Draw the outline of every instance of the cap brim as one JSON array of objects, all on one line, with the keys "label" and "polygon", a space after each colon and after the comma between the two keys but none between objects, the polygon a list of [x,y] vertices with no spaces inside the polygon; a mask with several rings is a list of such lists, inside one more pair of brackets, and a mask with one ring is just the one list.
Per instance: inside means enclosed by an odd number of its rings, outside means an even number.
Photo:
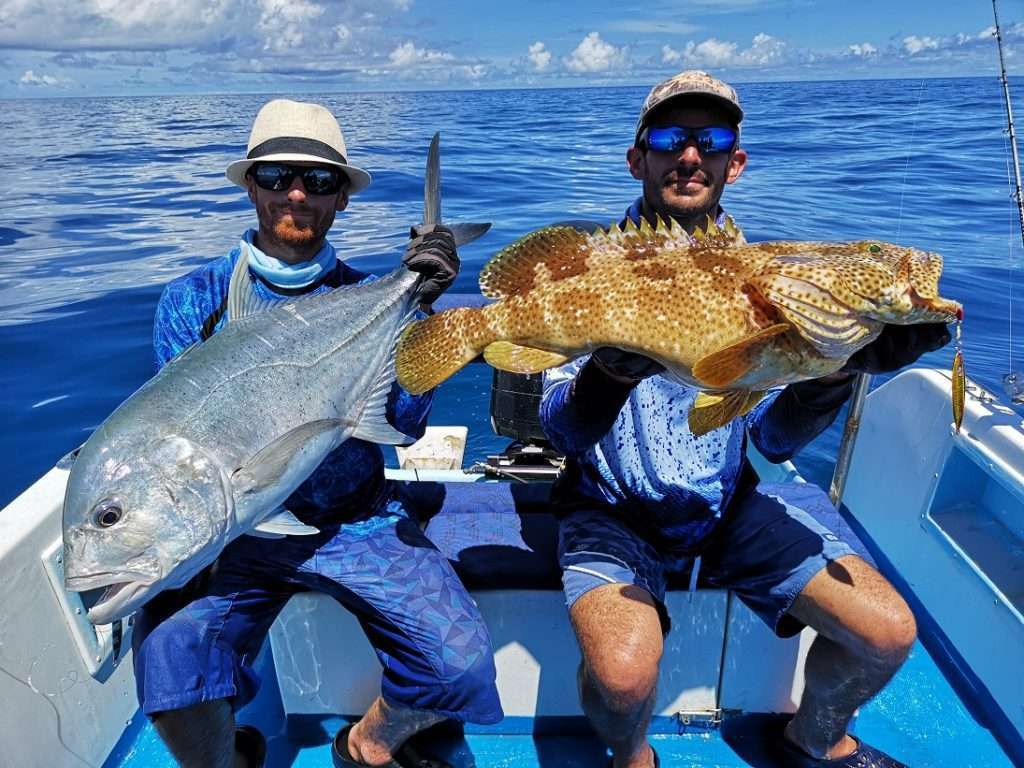
[{"label": "cap brim", "polygon": [[332,166],[339,168],[346,174],[350,183],[348,190],[349,194],[355,194],[366,188],[370,183],[372,179],[371,175],[361,168],[311,155],[295,153],[279,153],[266,155],[253,159],[245,159],[232,162],[227,168],[225,172],[226,177],[233,183],[243,188],[247,187],[245,179],[246,173],[252,165],[258,162],[306,162]]}]

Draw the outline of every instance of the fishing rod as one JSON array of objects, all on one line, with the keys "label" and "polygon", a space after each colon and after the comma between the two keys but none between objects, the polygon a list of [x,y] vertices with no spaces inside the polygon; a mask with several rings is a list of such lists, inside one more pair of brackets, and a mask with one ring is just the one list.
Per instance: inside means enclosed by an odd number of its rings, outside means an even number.
[{"label": "fishing rod", "polygon": [[[1022,184],[1020,162],[1007,75],[1005,66],[1001,30],[998,15],[996,0],[992,0],[995,28],[994,35],[996,39],[1000,68],[1000,80],[1002,86],[1013,165],[1015,186],[1013,197],[1016,201],[1021,235],[1022,245],[1024,245],[1024,196],[1022,196]],[[1009,303],[1009,366],[1011,370],[1003,378],[1003,386],[1011,401],[1018,404],[1024,403],[1024,375],[1013,369],[1013,317],[1012,313],[1013,303],[1013,283],[1011,279]]]},{"label": "fishing rod", "polygon": [[[829,491],[830,500],[838,507],[843,495],[866,399],[870,387],[872,376],[862,373],[857,375],[846,422],[837,455],[835,468]],[[1004,58],[1001,32],[996,4],[996,0],[992,0],[995,30],[1000,66],[1000,77],[1006,110],[1015,181],[1015,191],[1013,196],[1017,205],[1022,244],[1024,246],[1024,197],[1016,135]],[[1011,401],[1016,404],[1024,403],[1024,373],[1013,370],[1012,319],[1013,285],[1011,280],[1010,291],[1010,372],[1003,377],[1003,387]],[[962,360],[959,356],[959,332],[957,342],[958,348],[953,370],[954,402],[959,395],[962,415],[963,387],[957,392],[957,378],[964,385]]]}]

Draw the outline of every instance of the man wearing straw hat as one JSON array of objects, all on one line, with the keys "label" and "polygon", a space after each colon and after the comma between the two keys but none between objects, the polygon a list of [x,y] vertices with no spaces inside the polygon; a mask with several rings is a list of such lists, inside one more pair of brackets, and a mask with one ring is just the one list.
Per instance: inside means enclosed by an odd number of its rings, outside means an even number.
[{"label": "man wearing straw hat", "polygon": [[[322,534],[269,540],[242,535],[226,547],[214,567],[181,590],[162,593],[138,613],[133,643],[138,696],[142,707],[181,766],[228,768],[263,765],[267,751],[263,736],[252,726],[235,727],[234,711],[252,699],[260,682],[252,666],[271,624],[292,593],[314,589],[332,595],[360,619],[384,667],[381,692],[362,719],[338,732],[333,749],[335,766],[440,767],[444,763],[420,757],[406,740],[419,731],[446,718],[489,724],[502,719],[489,636],[475,605],[442,554],[428,542],[385,480],[380,446],[353,438],[340,445],[286,501],[287,508]],[[256,211],[258,228],[247,231],[226,258],[216,259],[167,285],[156,311],[154,342],[158,367],[223,327],[230,275],[240,255],[247,257],[256,292],[267,301],[316,294],[374,279],[342,262],[326,238],[336,216],[371,180],[369,173],[351,164],[339,125],[327,108],[314,104],[275,99],[262,107],[253,124],[246,158],[229,164],[225,175],[245,190]],[[408,268],[423,274],[421,297],[426,307],[452,284],[459,267],[454,238],[445,227],[419,227],[402,258]],[[389,399],[388,419],[401,433],[421,437],[433,395],[412,396],[395,386]]]}]

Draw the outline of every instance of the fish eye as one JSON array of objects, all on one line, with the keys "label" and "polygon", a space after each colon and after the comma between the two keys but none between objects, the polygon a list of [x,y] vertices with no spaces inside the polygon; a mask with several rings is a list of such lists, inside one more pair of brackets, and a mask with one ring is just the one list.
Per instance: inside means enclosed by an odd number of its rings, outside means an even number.
[{"label": "fish eye", "polygon": [[94,520],[97,525],[102,528],[107,528],[111,527],[119,522],[123,515],[123,511],[118,501],[114,499],[107,499],[98,503],[94,509]]},{"label": "fish eye", "polygon": [[873,244],[869,246],[869,251],[872,253],[879,253],[883,250],[882,249],[879,245],[875,244]]}]

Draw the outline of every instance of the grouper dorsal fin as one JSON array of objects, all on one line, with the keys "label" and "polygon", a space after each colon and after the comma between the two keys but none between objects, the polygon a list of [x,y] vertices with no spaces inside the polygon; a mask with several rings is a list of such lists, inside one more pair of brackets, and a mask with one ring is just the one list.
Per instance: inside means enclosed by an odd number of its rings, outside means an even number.
[{"label": "grouper dorsal fin", "polygon": [[528,374],[535,373],[564,364],[570,358],[561,354],[531,347],[518,345],[505,341],[498,341],[487,346],[484,351],[484,358],[492,367],[502,370]]},{"label": "grouper dorsal fin", "polygon": [[709,214],[704,229],[698,227],[694,231],[692,236],[697,247],[716,248],[724,248],[745,245],[746,241],[738,227],[730,216],[725,216],[723,223],[720,227]]}]

